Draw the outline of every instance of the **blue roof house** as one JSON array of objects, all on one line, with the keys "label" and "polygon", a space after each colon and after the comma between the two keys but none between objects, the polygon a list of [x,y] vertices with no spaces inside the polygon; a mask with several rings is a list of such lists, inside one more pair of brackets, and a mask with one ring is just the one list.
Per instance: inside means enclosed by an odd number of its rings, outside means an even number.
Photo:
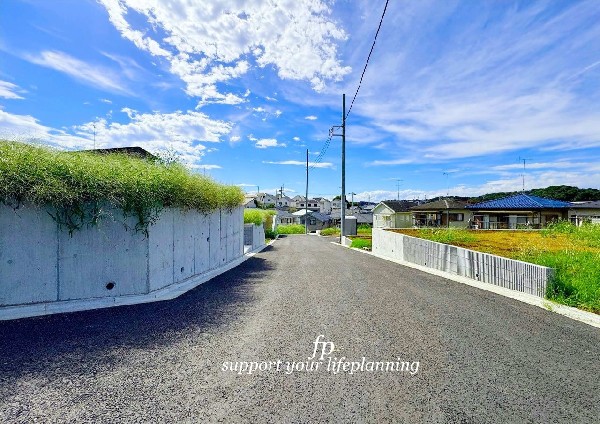
[{"label": "blue roof house", "polygon": [[495,200],[486,201],[467,206],[465,207],[473,212],[473,217],[469,227],[476,229],[514,229],[541,228],[552,222],[562,219],[567,219],[569,209],[572,203],[535,196],[528,194],[523,193]]}]

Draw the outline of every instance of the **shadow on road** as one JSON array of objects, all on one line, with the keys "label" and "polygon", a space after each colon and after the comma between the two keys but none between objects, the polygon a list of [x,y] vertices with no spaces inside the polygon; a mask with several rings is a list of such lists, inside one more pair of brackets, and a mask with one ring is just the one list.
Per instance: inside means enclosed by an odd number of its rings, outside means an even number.
[{"label": "shadow on road", "polygon": [[[0,322],[0,382],[16,378],[22,374],[67,360],[80,361],[87,358],[102,357],[104,352],[117,348],[153,348],[177,341],[194,333],[215,332],[222,326],[234,324],[240,312],[257,301],[254,288],[272,268],[265,258],[253,257],[235,268],[188,292],[173,300],[34,318]],[[81,362],[82,372],[86,365]],[[270,245],[265,251],[273,250]]]}]

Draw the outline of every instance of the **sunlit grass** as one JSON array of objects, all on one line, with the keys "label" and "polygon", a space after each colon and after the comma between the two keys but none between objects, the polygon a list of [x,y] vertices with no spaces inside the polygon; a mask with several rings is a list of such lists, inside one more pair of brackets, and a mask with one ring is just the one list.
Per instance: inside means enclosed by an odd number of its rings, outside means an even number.
[{"label": "sunlit grass", "polygon": [[164,207],[173,207],[196,210],[205,213],[219,208],[232,209],[243,202],[243,193],[239,187],[222,185],[205,176],[193,173],[179,163],[165,163],[135,157],[125,154],[100,154],[89,152],[68,152],[22,143],[0,140],[0,201],[15,203],[29,202],[33,204],[54,206],[57,212],[55,218],[73,230],[95,219],[93,211],[98,204],[109,204],[122,209],[124,213],[138,218],[138,229],[146,231],[149,224],[153,222]]}]

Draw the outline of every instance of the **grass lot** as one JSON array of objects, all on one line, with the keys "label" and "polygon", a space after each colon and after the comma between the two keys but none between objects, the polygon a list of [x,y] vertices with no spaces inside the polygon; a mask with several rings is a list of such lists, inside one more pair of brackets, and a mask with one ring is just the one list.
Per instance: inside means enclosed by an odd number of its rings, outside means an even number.
[{"label": "grass lot", "polygon": [[415,230],[411,229],[395,230],[400,233],[506,257],[555,268],[556,272],[555,280],[548,286],[547,298],[568,305],[600,314],[600,226],[592,225],[576,227],[569,223],[561,222],[541,231],[475,231],[452,229],[425,229]]},{"label": "grass lot", "polygon": [[354,238],[353,237],[352,242],[350,247],[359,249],[368,248],[368,250],[372,250],[372,242],[371,238],[368,238],[364,237],[366,238]]},{"label": "grass lot", "polygon": [[243,202],[243,192],[239,187],[222,185],[209,178],[193,173],[181,164],[163,162],[159,160],[142,159],[125,154],[102,154],[86,152],[68,152],[16,142],[0,140],[0,201],[12,203],[29,202],[38,205],[53,205],[56,210],[54,218],[71,232],[87,224],[94,224],[101,214],[99,204],[108,203],[121,209],[128,215],[138,217],[137,229],[145,231],[165,206],[207,212],[220,208],[235,208]]}]

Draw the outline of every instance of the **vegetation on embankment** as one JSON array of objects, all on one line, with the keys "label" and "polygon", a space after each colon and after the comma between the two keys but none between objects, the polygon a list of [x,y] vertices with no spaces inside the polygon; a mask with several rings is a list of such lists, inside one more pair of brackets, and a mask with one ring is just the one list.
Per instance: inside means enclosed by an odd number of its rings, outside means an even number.
[{"label": "vegetation on embankment", "polygon": [[244,209],[244,223],[247,224],[252,223],[256,225],[262,225],[266,223],[270,220],[272,221],[272,217],[277,214],[275,210],[251,209]]},{"label": "vegetation on embankment", "polygon": [[279,225],[277,228],[277,234],[305,234],[306,230],[305,225],[297,224],[291,224],[287,225]]},{"label": "vegetation on embankment", "polygon": [[243,200],[243,192],[239,187],[222,185],[209,178],[193,173],[181,164],[139,158],[128,154],[61,151],[55,149],[10,141],[0,140],[0,201],[4,203],[17,203],[30,202],[37,205],[51,205],[57,212],[53,216],[58,223],[67,227],[70,232],[89,224],[95,224],[102,214],[101,205],[109,204],[123,210],[126,216],[135,216],[138,222],[135,229],[147,232],[148,226],[157,219],[161,210],[166,207],[197,210],[205,213],[220,208],[231,209],[240,205]]},{"label": "vegetation on embankment", "polygon": [[556,272],[554,280],[548,285],[547,298],[560,303],[597,313],[600,313],[600,225],[589,224],[577,227],[568,222],[558,222],[541,231],[476,231],[456,229],[446,229],[394,230],[403,234],[449,244],[554,268]]}]

